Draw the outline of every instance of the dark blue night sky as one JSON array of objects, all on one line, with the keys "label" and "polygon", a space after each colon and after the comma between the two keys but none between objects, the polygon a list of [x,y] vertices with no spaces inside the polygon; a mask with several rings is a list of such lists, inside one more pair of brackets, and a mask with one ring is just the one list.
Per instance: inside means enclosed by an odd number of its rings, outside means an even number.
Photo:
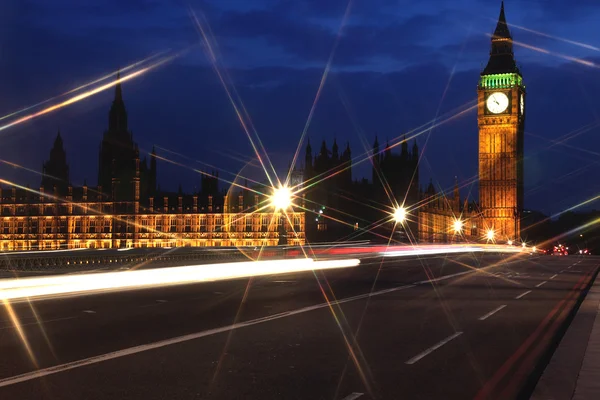
[{"label": "dark blue night sky", "polygon": [[[0,2],[0,116],[56,95],[157,52],[195,45],[186,55],[123,85],[133,137],[147,153],[153,144],[217,166],[224,171],[254,173],[240,161],[253,153],[211,65],[190,17],[190,8],[207,19],[218,44],[221,60],[245,104],[259,134],[275,164],[283,170],[292,157],[349,2],[342,0],[208,0],[202,1],[140,0],[10,0]],[[489,40],[498,16],[500,1],[484,0],[354,0],[343,28],[330,72],[307,134],[316,148],[324,138],[330,146],[335,136],[340,145],[349,140],[355,157],[372,144],[376,133],[384,143],[476,99],[478,75],[488,56]],[[516,44],[515,54],[528,90],[525,154],[526,207],[550,213],[561,211],[600,193],[600,69],[568,60],[571,56],[600,64],[600,9],[596,0],[506,0],[507,22],[529,29],[511,28],[514,41],[545,50],[540,52]],[[40,171],[59,127],[64,138],[73,184],[96,184],[99,142],[107,125],[112,89],[24,124],[1,131],[0,158]],[[451,187],[456,175],[461,183],[477,174],[477,125],[475,109],[432,131],[425,148],[426,134],[419,137],[419,146],[426,149],[421,167],[421,183],[426,185],[431,177],[442,190]],[[180,182],[189,191],[201,181],[198,175],[183,167],[158,163],[161,188],[175,190]],[[38,187],[40,178],[33,173],[1,166],[0,177]],[[159,151],[163,155],[195,168],[203,168],[188,159]],[[354,177],[369,176],[368,164],[354,169]],[[558,40],[554,37],[585,43],[587,47]]]}]

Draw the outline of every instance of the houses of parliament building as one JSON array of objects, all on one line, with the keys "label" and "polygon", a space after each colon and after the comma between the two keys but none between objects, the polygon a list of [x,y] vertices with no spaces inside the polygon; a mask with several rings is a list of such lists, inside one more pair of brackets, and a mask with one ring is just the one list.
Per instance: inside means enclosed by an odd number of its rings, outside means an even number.
[{"label": "houses of parliament building", "polygon": [[268,198],[245,189],[226,193],[219,191],[218,173],[201,175],[201,189],[198,193],[164,192],[157,190],[157,159],[154,148],[149,159],[140,160],[140,152],[128,127],[127,114],[119,79],[115,89],[115,95],[109,114],[108,128],[104,133],[99,152],[98,186],[73,187],[70,183],[68,162],[59,131],[47,161],[43,164],[42,179],[39,191],[22,187],[0,188],[0,250],[37,250],[91,248],[210,246],[270,246],[279,244],[302,245],[305,240],[304,212],[288,212],[286,217],[266,206]]}]

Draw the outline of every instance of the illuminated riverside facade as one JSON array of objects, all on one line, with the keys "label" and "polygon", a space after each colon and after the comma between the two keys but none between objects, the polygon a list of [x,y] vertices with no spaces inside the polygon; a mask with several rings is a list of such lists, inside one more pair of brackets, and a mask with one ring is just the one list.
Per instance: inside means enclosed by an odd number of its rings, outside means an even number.
[{"label": "illuminated riverside facade", "polygon": [[419,218],[419,238],[423,241],[449,242],[453,231],[453,224],[456,219],[472,221],[464,224],[463,239],[505,242],[520,240],[520,220],[523,210],[523,153],[525,113],[525,88],[522,76],[516,64],[513,51],[513,41],[506,22],[504,8],[502,3],[499,19],[491,41],[491,48],[489,61],[481,74],[477,90],[478,102],[479,152],[479,204],[461,208],[447,205],[453,200],[431,201],[437,197],[430,192],[423,201],[427,205],[421,208]]},{"label": "illuminated riverside facade", "polygon": [[226,194],[218,190],[218,173],[203,175],[200,192],[192,194],[162,192],[156,188],[156,153],[151,151],[149,167],[146,159],[140,160],[139,150],[127,126],[127,115],[122,97],[121,83],[116,85],[115,97],[109,115],[109,128],[105,133],[100,149],[98,187],[72,187],[69,178],[69,169],[60,132],[56,138],[49,159],[43,166],[43,176],[39,192],[22,187],[0,188],[0,250],[50,250],[54,249],[207,246],[272,246],[280,244],[301,245],[305,240],[305,218],[303,212],[287,212],[287,217],[266,206],[268,198],[248,190],[231,190]]}]

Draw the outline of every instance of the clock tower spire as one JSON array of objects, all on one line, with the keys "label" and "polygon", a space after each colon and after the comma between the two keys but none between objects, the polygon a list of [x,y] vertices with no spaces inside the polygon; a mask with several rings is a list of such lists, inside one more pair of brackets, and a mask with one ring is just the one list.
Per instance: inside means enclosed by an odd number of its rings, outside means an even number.
[{"label": "clock tower spire", "polygon": [[484,233],[494,230],[494,239],[498,241],[516,240],[520,239],[520,218],[523,207],[523,143],[525,115],[525,89],[522,76],[515,61],[513,50],[513,41],[506,20],[503,1],[497,25],[491,39],[491,47],[489,61],[481,74],[478,89],[479,162],[479,201],[483,216]]}]

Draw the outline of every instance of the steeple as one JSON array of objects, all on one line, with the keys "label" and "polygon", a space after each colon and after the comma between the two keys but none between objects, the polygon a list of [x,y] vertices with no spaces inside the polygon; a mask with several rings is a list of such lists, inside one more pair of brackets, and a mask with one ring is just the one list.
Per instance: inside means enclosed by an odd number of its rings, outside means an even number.
[{"label": "steeple", "polygon": [[337,162],[339,159],[339,151],[336,139],[334,137],[334,140],[332,148],[332,161]]},{"label": "steeple", "polygon": [[386,142],[384,154],[384,159],[385,161],[389,161],[391,158],[391,148],[389,144],[389,140],[386,140]]},{"label": "steeple", "polygon": [[414,161],[418,161],[419,155],[418,147],[417,142],[417,140],[415,139],[413,144],[412,151],[412,158]]},{"label": "steeple", "polygon": [[118,70],[117,75],[117,83],[115,89],[115,101],[122,101],[122,88],[120,80],[120,70]]},{"label": "steeple", "polygon": [[373,145],[372,160],[372,165],[373,163],[372,172],[372,180],[373,184],[378,184],[376,183],[380,181],[379,178],[380,159],[379,148],[379,144],[377,136],[376,135],[375,140]]},{"label": "steeple", "polygon": [[401,147],[401,160],[403,161],[407,161],[408,159],[408,142],[406,138],[406,135],[403,135],[403,137]]},{"label": "steeple", "polygon": [[305,156],[304,175],[303,179],[306,180],[312,177],[313,167],[312,148],[310,143],[310,139],[308,139],[306,149]]},{"label": "steeple", "polygon": [[153,145],[152,151],[150,157],[150,177],[148,190],[148,194],[152,196],[154,196],[156,192],[156,184],[157,178],[156,176],[157,172],[156,163],[157,163],[155,147]]},{"label": "steeple", "polygon": [[66,158],[66,153],[63,146],[63,141],[59,130],[58,132],[51,150],[49,160],[43,164],[43,173],[41,185],[45,191],[52,193],[55,187],[57,187],[59,195],[63,196],[67,194],[67,188],[69,184],[69,167]]},{"label": "steeple", "polygon": [[501,8],[499,17],[498,22],[496,28],[494,32],[493,38],[501,39],[512,39],[508,27],[506,20],[503,0],[501,3]]},{"label": "steeple", "polygon": [[482,73],[484,75],[507,73],[520,73],[514,59],[513,48],[513,41],[506,20],[503,1],[502,0],[500,12],[496,28],[491,38],[491,45],[490,58],[487,65]]},{"label": "steeple", "polygon": [[312,158],[312,148],[310,142],[310,137],[307,142],[306,151],[306,155],[308,158],[309,154]]},{"label": "steeple", "polygon": [[323,158],[324,159],[328,159],[328,155],[329,151],[327,148],[325,140],[323,140],[319,156]]},{"label": "steeple", "polygon": [[109,114],[109,132],[120,135],[122,134],[126,134],[128,130],[127,118],[127,114],[125,106],[123,99],[122,88],[120,79],[120,71],[117,74],[117,79],[115,87],[115,94],[114,98]]}]

